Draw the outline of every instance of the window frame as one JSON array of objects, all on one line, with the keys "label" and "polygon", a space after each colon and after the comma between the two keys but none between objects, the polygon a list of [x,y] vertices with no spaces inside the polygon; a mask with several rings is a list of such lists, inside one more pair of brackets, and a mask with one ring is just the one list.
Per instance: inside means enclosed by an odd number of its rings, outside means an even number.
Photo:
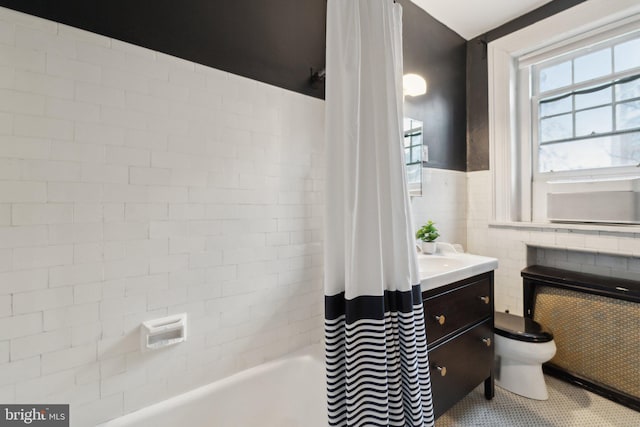
[{"label": "window frame", "polygon": [[[546,216],[534,211],[533,198],[540,196],[534,193],[533,179],[532,144],[533,139],[531,109],[531,98],[532,90],[530,77],[525,71],[527,66],[572,50],[578,49],[640,28],[640,4],[625,0],[609,0],[608,5],[586,2],[488,44],[489,100],[489,130],[493,208],[490,223],[548,222]],[[605,178],[611,176],[611,171],[585,170],[583,177]],[[556,177],[560,179],[564,172],[557,172]],[[527,108],[519,108],[524,102]],[[636,168],[634,172],[637,176],[640,172]]]},{"label": "window frame", "polygon": [[[589,181],[608,180],[616,178],[632,177],[640,175],[637,165],[573,170],[540,172],[538,151],[540,146],[539,129],[540,118],[538,100],[570,91],[592,87],[597,84],[634,75],[640,71],[636,68],[617,73],[613,71],[605,77],[593,79],[540,93],[535,93],[535,88],[539,87],[539,76],[535,67],[543,62],[545,66],[557,64],[580,57],[587,51],[594,51],[640,37],[640,18],[628,24],[604,31],[595,30],[590,36],[554,49],[546,55],[534,53],[524,60],[515,58],[520,74],[519,85],[526,84],[527,90],[519,90],[520,96],[517,108],[523,110],[517,115],[521,118],[527,114],[530,118],[528,124],[517,123],[519,127],[529,131],[529,137],[521,151],[522,161],[531,164],[527,175],[521,177],[521,181],[531,183],[529,188],[520,188],[521,194],[529,199],[529,203],[520,203],[521,211],[527,208],[528,212],[521,212],[520,216],[534,222],[547,222],[547,194],[554,182],[571,180],[575,181],[575,191],[589,191]],[[615,108],[613,99],[610,105]],[[573,123],[575,136],[575,117]]]},{"label": "window frame", "polygon": [[[623,28],[595,35],[600,41],[594,42],[592,37],[583,46],[571,45],[567,48],[565,53],[558,56],[556,50],[553,55],[554,59],[545,59],[543,55],[539,60],[532,64],[528,61],[526,66],[528,70],[520,68],[531,80],[531,95],[529,100],[521,99],[518,107],[527,109],[531,117],[531,148],[532,176],[534,182],[574,178],[578,179],[587,178],[594,178],[600,176],[612,177],[638,174],[637,165],[621,166],[560,171],[540,171],[538,151],[542,144],[539,137],[540,127],[540,101],[546,99],[563,94],[589,88],[640,74],[640,66],[635,68],[619,72],[613,71],[614,56],[612,54],[612,72],[604,76],[587,80],[576,84],[567,85],[544,92],[539,91],[540,84],[539,79],[540,75],[538,67],[543,63],[545,68],[568,61],[573,61],[589,52],[593,52],[608,48],[613,49],[617,45],[633,40],[640,39],[640,22],[637,22],[637,28],[631,31],[627,25]],[[603,136],[616,134],[615,126],[616,106],[620,103],[613,95],[611,102],[597,106],[592,106],[585,108],[576,108],[574,100],[571,110],[573,123],[573,138],[567,138],[567,142],[574,140],[586,140],[591,138],[576,135],[576,120],[575,113],[605,106],[611,106],[612,112],[612,132]],[[549,141],[548,143],[563,143],[560,141]],[[634,132],[640,132],[637,127]],[[633,98],[625,101],[637,100]],[[571,73],[576,73],[574,68]]]}]

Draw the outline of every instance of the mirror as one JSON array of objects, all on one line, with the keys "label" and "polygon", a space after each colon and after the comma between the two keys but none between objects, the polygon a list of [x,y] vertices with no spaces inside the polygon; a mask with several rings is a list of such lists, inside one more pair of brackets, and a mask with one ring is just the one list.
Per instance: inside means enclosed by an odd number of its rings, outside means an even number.
[{"label": "mirror", "polygon": [[404,118],[403,124],[404,144],[405,159],[408,191],[410,196],[422,196],[422,165],[423,123],[417,120],[409,118]]}]

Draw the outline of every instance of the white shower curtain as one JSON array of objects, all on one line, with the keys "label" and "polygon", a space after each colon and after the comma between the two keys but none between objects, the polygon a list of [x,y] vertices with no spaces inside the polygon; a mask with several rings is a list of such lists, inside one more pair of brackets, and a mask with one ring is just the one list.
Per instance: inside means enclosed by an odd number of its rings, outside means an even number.
[{"label": "white shower curtain", "polygon": [[329,426],[383,426],[420,427],[434,425],[424,320],[409,202],[405,179],[402,122],[402,8],[391,0],[328,0],[327,15],[326,118],[326,151],[325,296],[325,323]]}]

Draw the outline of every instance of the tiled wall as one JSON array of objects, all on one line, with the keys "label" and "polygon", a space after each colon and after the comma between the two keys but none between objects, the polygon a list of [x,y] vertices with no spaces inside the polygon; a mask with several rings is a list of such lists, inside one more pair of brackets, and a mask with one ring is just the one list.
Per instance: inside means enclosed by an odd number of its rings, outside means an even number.
[{"label": "tiled wall", "polygon": [[536,264],[551,267],[598,275],[640,281],[640,256],[628,256],[600,253],[588,251],[581,251],[570,249],[558,249],[538,247],[531,247],[529,257],[535,259]]},{"label": "tiled wall", "polygon": [[[319,340],[322,326],[321,234],[324,102],[104,37],[0,8],[0,403],[70,403],[73,426],[84,427],[114,417]],[[140,353],[138,327],[143,320],[180,312],[189,314],[189,338],[186,343],[160,351]]]},{"label": "tiled wall", "polygon": [[[541,257],[553,256],[556,260],[549,260],[546,265],[553,263],[558,267],[591,273],[636,279],[640,277],[638,262],[640,255],[640,231],[618,231],[591,229],[569,229],[558,227],[534,227],[498,226],[489,224],[492,210],[491,171],[468,172],[468,247],[471,252],[498,258],[499,266],[495,276],[495,309],[501,311],[508,309],[513,313],[523,314],[521,269],[538,261],[537,249],[542,248]],[[565,255],[568,262],[571,253],[571,262],[559,263]]]},{"label": "tiled wall", "polygon": [[428,168],[423,168],[423,183],[422,196],[412,197],[411,201],[414,221],[414,226],[418,228],[429,220],[434,220],[441,236],[437,241],[463,244],[466,250],[467,234],[466,214],[467,196],[467,180],[465,172]]}]

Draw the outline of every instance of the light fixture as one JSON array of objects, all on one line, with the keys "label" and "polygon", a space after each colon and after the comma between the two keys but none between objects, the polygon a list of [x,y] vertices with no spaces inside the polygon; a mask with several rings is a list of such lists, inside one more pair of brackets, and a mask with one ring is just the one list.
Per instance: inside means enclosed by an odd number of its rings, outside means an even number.
[{"label": "light fixture", "polygon": [[427,90],[427,86],[426,82],[424,78],[416,74],[405,74],[403,77],[403,95],[413,96],[413,97],[425,94]]}]

